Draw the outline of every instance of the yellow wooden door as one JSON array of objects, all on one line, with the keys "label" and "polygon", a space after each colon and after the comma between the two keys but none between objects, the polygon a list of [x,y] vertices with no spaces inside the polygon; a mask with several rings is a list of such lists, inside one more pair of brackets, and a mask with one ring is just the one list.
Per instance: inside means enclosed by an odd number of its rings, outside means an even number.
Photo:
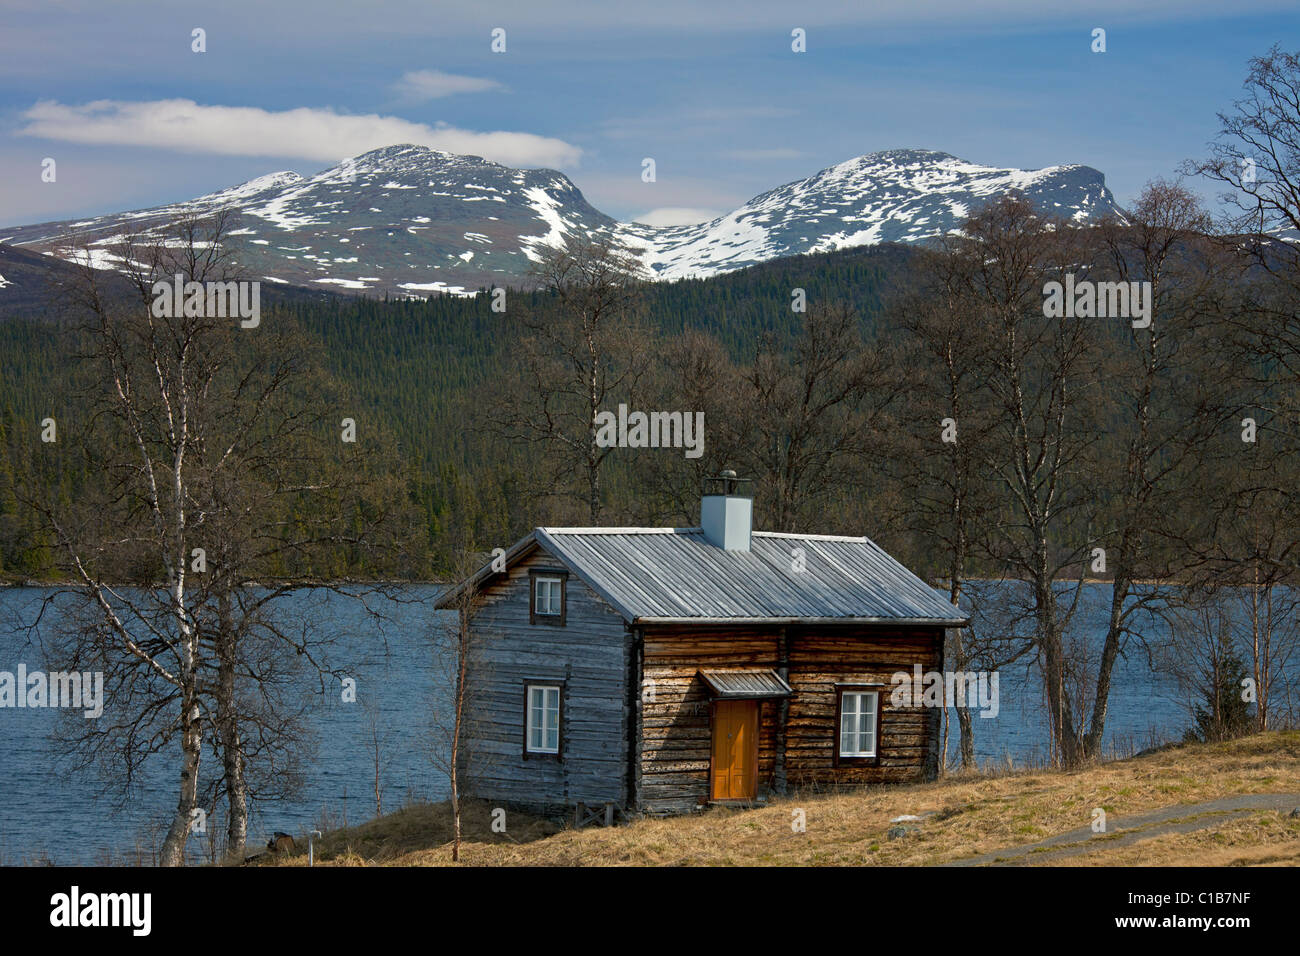
[{"label": "yellow wooden door", "polygon": [[756,794],[757,758],[758,702],[750,701],[719,701],[715,703],[712,757],[712,799],[753,799]]}]

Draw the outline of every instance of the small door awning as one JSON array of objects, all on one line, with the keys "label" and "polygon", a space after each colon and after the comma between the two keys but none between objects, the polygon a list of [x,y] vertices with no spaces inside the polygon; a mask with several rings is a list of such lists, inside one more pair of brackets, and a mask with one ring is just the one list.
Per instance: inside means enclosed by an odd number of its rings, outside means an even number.
[{"label": "small door awning", "polygon": [[793,691],[787,682],[772,669],[700,669],[699,674],[709,688],[713,699],[756,699],[779,698],[791,696]]}]

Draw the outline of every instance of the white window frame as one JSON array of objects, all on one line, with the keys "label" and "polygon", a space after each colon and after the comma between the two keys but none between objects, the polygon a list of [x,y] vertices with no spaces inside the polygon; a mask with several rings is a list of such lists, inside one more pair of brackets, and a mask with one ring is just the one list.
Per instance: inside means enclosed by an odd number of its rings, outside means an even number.
[{"label": "white window frame", "polygon": [[[540,617],[561,617],[563,610],[565,578],[558,576],[536,575],[534,579],[534,615]],[[542,597],[543,591],[542,587],[543,583],[555,586],[553,593],[547,593],[546,606],[551,610],[543,610]]]},{"label": "white window frame", "polygon": [[[560,737],[562,714],[562,686],[558,684],[536,683],[528,683],[526,695],[525,738],[525,749],[527,753],[558,755],[560,751]],[[542,742],[541,746],[534,746],[534,729],[540,729]],[[547,697],[549,693],[554,693],[555,708],[547,707]],[[553,747],[545,746],[552,730],[555,742]],[[535,721],[535,715],[540,708],[542,721],[540,727]],[[535,695],[540,693],[541,697],[540,707],[535,702]],[[554,725],[549,720],[552,710],[554,715]]]},{"label": "white window frame", "polygon": [[[838,754],[841,759],[876,758],[879,748],[880,696],[878,691],[861,689],[841,689],[838,709],[839,717],[838,725],[836,729]],[[845,750],[845,739],[846,732],[845,721],[850,715],[855,719],[863,715],[862,698],[872,698],[870,737],[871,746],[869,751],[861,749],[861,737],[865,732],[858,727],[848,732],[854,739],[855,749]],[[855,699],[854,707],[851,712],[847,706],[849,697]]]}]

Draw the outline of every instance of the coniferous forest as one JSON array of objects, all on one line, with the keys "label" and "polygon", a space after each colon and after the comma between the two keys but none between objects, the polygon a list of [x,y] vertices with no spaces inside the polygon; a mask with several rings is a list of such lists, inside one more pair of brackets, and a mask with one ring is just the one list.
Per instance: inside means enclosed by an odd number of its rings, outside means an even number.
[{"label": "coniferous forest", "polygon": [[[546,292],[510,290],[507,313],[493,313],[487,289],[472,298],[443,294],[421,299],[384,299],[318,294],[284,298],[262,321],[293,326],[309,345],[313,362],[348,396],[346,407],[395,458],[407,484],[410,507],[419,513],[422,534],[389,563],[362,562],[346,569],[349,575],[364,578],[383,574],[416,579],[439,576],[467,534],[514,540],[545,517],[509,499],[529,482],[529,456],[492,433],[484,416],[488,399],[508,393],[512,347],[522,336],[519,311],[544,314],[549,302]],[[664,342],[690,331],[707,332],[737,362],[750,360],[764,335],[794,335],[800,315],[790,309],[791,288],[804,287],[810,300],[852,302],[866,336],[882,322],[884,300],[890,289],[909,281],[906,268],[916,253],[903,246],[885,246],[772,262],[718,278],[645,285],[638,320]],[[44,418],[75,422],[79,349],[74,321],[62,320],[58,310],[41,302],[0,323],[0,352],[6,355],[6,374],[0,382],[0,428],[4,452],[0,467],[0,572],[8,579],[41,579],[53,574],[47,540],[14,495],[17,476],[25,473],[71,497],[88,479],[84,464],[60,454],[32,457]],[[612,513],[649,518],[665,509],[649,488],[636,485],[636,468],[621,468],[615,456],[609,506]]]}]

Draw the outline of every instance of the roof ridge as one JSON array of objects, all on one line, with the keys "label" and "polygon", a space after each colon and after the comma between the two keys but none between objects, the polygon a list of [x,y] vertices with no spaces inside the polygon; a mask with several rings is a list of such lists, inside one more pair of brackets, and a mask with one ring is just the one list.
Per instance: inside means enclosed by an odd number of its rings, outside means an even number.
[{"label": "roof ridge", "polygon": [[856,536],[817,534],[790,533],[766,531],[752,531],[751,534],[755,536],[817,540],[843,541],[859,543],[875,543],[865,536]]},{"label": "roof ridge", "polygon": [[541,526],[536,529],[549,534],[668,534],[701,533],[703,529],[697,526],[676,528],[672,527],[553,527]]},{"label": "roof ridge", "polygon": [[[700,526],[687,527],[643,527],[639,526],[563,527],[540,526],[536,529],[549,534],[681,534],[703,533]],[[751,535],[761,537],[809,540],[842,541],[860,543],[874,543],[866,536],[794,533],[753,530]]]}]

